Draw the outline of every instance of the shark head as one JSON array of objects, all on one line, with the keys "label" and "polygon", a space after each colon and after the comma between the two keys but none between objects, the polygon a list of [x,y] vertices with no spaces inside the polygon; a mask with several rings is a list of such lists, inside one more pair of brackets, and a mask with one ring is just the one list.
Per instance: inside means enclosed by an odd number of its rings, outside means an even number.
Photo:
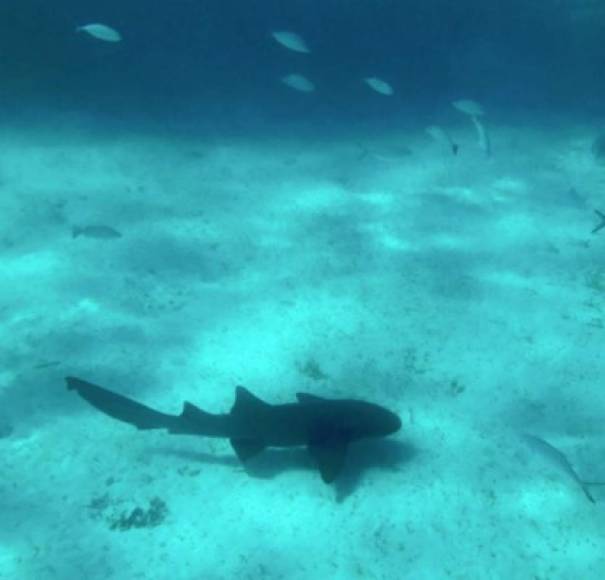
[{"label": "shark head", "polygon": [[349,432],[351,441],[365,438],[380,437],[384,437],[395,433],[400,430],[402,424],[400,418],[394,413],[385,408],[375,404],[363,401],[353,400],[348,400],[345,407],[346,411],[341,418],[343,429]]},{"label": "shark head", "polygon": [[364,401],[352,399],[338,400],[324,399],[315,395],[303,393],[296,393],[300,404],[318,404],[323,410],[321,424],[330,426],[330,430],[334,430],[350,441],[366,438],[377,437],[383,437],[396,433],[402,426],[399,416],[380,405]]},{"label": "shark head", "polygon": [[318,411],[309,434],[308,446],[310,453],[316,461],[323,481],[327,483],[333,482],[342,469],[349,444],[361,439],[382,437],[390,435],[398,431],[401,427],[401,420],[396,414],[381,406],[360,400],[330,400],[303,393],[298,393],[297,398],[302,405],[314,405]]}]

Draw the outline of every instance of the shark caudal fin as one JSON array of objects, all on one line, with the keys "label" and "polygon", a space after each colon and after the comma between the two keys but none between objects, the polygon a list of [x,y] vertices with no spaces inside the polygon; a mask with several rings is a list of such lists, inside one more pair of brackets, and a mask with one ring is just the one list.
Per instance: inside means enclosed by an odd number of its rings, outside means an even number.
[{"label": "shark caudal fin", "polygon": [[75,390],[84,399],[94,407],[109,416],[132,425],[142,430],[163,428],[172,429],[178,417],[157,411],[119,394],[75,377],[66,377],[67,386],[68,390]]},{"label": "shark caudal fin", "polygon": [[69,390],[74,390],[91,405],[102,412],[116,419],[130,424],[142,430],[155,429],[165,429],[174,434],[187,434],[211,437],[230,437],[231,432],[229,419],[228,415],[214,415],[201,410],[190,403],[186,402],[181,415],[174,415],[162,413],[126,397],[99,386],[74,377],[67,377],[66,381]]}]

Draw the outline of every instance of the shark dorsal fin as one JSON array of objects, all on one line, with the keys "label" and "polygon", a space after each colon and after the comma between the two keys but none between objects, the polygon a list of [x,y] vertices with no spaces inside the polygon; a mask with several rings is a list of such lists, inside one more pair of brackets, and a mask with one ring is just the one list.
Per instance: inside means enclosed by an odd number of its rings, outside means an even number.
[{"label": "shark dorsal fin", "polygon": [[304,404],[317,403],[321,402],[325,402],[327,399],[314,395],[306,393],[296,393],[296,397],[299,403]]},{"label": "shark dorsal fin", "polygon": [[268,404],[256,396],[244,387],[242,386],[236,386],[236,398],[233,406],[231,410],[231,414],[238,414],[252,412],[260,406],[264,407]]}]

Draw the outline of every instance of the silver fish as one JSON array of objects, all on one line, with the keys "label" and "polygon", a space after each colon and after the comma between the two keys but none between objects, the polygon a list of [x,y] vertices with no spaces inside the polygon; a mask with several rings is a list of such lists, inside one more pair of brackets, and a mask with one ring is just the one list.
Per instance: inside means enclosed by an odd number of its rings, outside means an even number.
[{"label": "silver fish", "polygon": [[110,226],[100,225],[90,225],[86,226],[74,226],[72,229],[72,239],[81,236],[98,239],[112,239],[121,238],[122,234]]},{"label": "silver fish", "polygon": [[591,233],[594,234],[598,232],[605,227],[605,215],[604,213],[600,211],[595,209],[594,211],[598,218],[599,218],[600,222],[592,231]]},{"label": "silver fish", "polygon": [[566,456],[559,450],[546,441],[536,436],[529,434],[523,434],[523,439],[530,447],[544,457],[549,463],[557,468],[561,472],[565,474],[580,487],[590,502],[597,503],[587,487],[590,485],[604,485],[600,482],[588,482],[581,479],[574,470]]}]

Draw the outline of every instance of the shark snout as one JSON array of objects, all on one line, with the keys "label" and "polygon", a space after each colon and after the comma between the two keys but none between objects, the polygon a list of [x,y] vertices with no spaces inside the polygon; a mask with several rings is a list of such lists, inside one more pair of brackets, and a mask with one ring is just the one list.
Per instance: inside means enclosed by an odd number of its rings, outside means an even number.
[{"label": "shark snout", "polygon": [[386,412],[389,414],[385,420],[385,434],[389,435],[394,433],[400,430],[402,426],[402,421],[397,414],[390,412]]},{"label": "shark snout", "polygon": [[374,411],[373,427],[374,435],[382,437],[390,435],[395,433],[401,429],[402,425],[400,417],[395,413],[383,407],[377,405],[373,405]]}]

